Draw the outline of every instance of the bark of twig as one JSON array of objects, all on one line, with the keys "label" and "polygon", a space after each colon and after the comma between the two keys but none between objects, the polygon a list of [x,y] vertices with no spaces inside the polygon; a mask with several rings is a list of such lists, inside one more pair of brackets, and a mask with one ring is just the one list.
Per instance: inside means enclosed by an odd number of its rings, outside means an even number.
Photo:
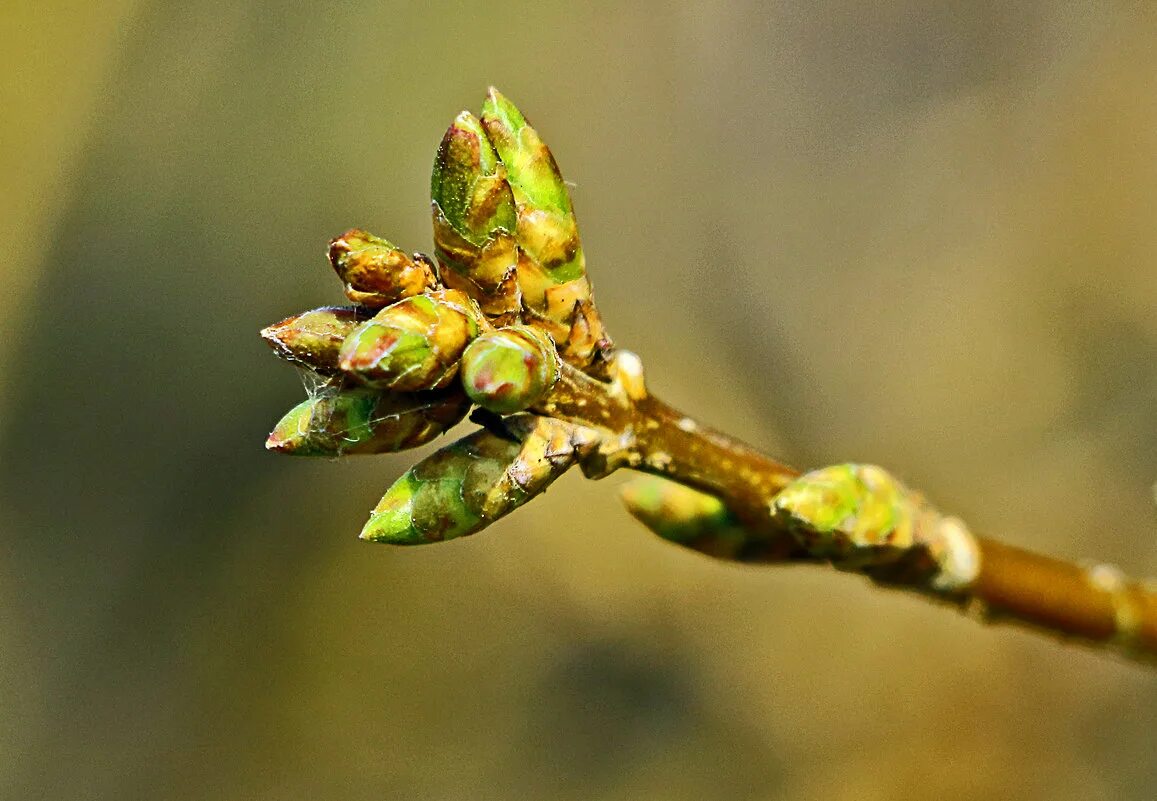
[{"label": "bark of twig", "polygon": [[[1130,580],[1113,566],[1103,564],[1079,565],[974,535],[958,520],[934,513],[932,522],[904,553],[879,562],[837,563],[836,567],[864,574],[879,585],[912,592],[952,605],[984,621],[1010,622],[1150,662],[1157,662],[1157,583]],[[721,552],[713,540],[685,542],[689,547],[740,561],[783,564],[824,560],[777,522],[772,505],[774,497],[800,476],[799,472],[728,436],[693,420],[646,392],[636,357],[619,358],[618,379],[610,385],[568,368],[540,412],[604,432],[604,446],[581,463],[587,476],[598,478],[622,466],[655,474],[718,497],[741,524],[748,538],[741,547]]]}]

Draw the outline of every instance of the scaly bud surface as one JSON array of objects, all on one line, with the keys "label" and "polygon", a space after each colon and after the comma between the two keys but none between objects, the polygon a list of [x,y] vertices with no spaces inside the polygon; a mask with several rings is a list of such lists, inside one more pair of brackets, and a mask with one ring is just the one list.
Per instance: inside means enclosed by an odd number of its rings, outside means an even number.
[{"label": "scaly bud surface", "polygon": [[281,419],[267,439],[266,448],[277,452],[302,456],[334,456],[387,453],[408,449],[427,443],[459,422],[469,410],[470,402],[458,391],[412,394],[386,393],[366,388],[348,388],[327,391],[296,406]]},{"label": "scaly bud surface", "polygon": [[551,152],[515,105],[492,86],[484,103],[481,120],[486,133],[507,170],[517,209],[518,281],[523,298],[524,321],[545,329],[558,342],[560,355],[582,370],[589,366],[597,349],[605,340],[605,333],[591,298],[591,288],[585,272],[585,261],[577,226],[566,185]]},{"label": "scaly bud surface", "polygon": [[292,316],[262,330],[261,335],[279,357],[323,374],[331,374],[339,371],[339,351],[345,339],[367,316],[358,309],[349,307],[323,307]]},{"label": "scaly bud surface", "polygon": [[345,287],[345,293],[352,302],[369,307],[380,308],[407,297],[415,296],[435,287],[437,282],[432,265],[421,255],[412,258],[388,241],[359,229],[350,229],[329,244],[328,258]]},{"label": "scaly bud surface", "polygon": [[514,440],[483,429],[445,447],[415,465],[390,488],[375,509],[360,535],[362,539],[398,545],[413,545],[450,539],[475,533],[544,491],[553,481],[575,463],[579,450],[592,442],[588,431],[555,420],[527,415],[520,415],[507,419]]},{"label": "scaly bud surface", "polygon": [[555,345],[543,331],[527,326],[515,326],[484,333],[473,341],[463,353],[461,364],[461,377],[466,393],[474,403],[496,414],[509,414],[525,410],[540,401],[555,384],[561,374]]},{"label": "scaly bud surface", "polygon": [[441,275],[447,286],[460,289],[474,297],[485,314],[500,325],[514,321],[521,306],[516,270],[517,254],[515,239],[517,220],[513,193],[507,181],[507,172],[487,138],[480,122],[468,112],[462,112],[448,129],[438,149],[431,178],[431,193],[436,257],[442,266]]},{"label": "scaly bud surface", "polygon": [[459,360],[466,345],[479,334],[479,322],[472,300],[456,290],[443,290],[405,299],[382,310],[371,319],[357,327],[345,340],[339,354],[340,369],[368,386],[399,391],[412,391],[441,388],[448,385],[457,372]]}]

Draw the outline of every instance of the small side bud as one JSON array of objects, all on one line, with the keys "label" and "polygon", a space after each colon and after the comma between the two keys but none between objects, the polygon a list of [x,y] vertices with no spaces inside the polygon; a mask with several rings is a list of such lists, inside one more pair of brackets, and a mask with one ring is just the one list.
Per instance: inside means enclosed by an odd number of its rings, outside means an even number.
[{"label": "small side bud", "polygon": [[924,499],[881,468],[873,465],[841,464],[809,472],[788,485],[772,500],[771,511],[776,520],[789,531],[812,556],[830,560],[838,567],[854,568],[883,565],[901,557],[911,548],[919,535],[940,516]]},{"label": "small side bud", "polygon": [[413,391],[442,388],[449,384],[457,372],[459,360],[466,345],[479,334],[479,321],[471,299],[454,290],[444,290],[402,300],[384,309],[350,333],[340,349],[339,362],[340,369],[367,386],[398,391]]},{"label": "small side bud", "polygon": [[717,497],[695,490],[665,479],[648,477],[631,481],[621,488],[620,495],[630,514],[662,538],[720,558],[733,558],[746,542],[747,536],[740,523]]},{"label": "small side bud", "polygon": [[558,380],[560,372],[559,361],[554,344],[544,332],[528,326],[515,326],[482,334],[466,348],[461,360],[461,377],[466,393],[474,403],[496,414],[510,414],[524,410],[540,402]]},{"label": "small side bud", "polygon": [[351,229],[329,243],[328,256],[335,271],[345,286],[345,293],[352,302],[368,307],[379,308],[435,288],[438,283],[431,264],[421,256],[411,257],[386,240],[359,229]]},{"label": "small side bud", "polygon": [[386,393],[366,388],[349,388],[329,391],[296,406],[281,419],[267,439],[267,449],[291,455],[332,457],[354,454],[375,454],[401,451],[427,443],[462,420],[471,406],[469,402],[460,392],[408,394]]},{"label": "small side bud", "polygon": [[279,357],[323,374],[332,374],[339,371],[339,351],[346,337],[366,318],[366,314],[355,308],[347,307],[321,307],[283,320],[262,330],[261,335]]}]

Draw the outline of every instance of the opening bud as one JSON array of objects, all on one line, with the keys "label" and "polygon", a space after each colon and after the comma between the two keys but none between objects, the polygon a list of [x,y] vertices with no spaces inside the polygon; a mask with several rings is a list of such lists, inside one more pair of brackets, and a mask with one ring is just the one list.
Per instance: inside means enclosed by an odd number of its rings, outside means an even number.
[{"label": "opening bud", "polygon": [[517,229],[519,245],[552,282],[561,283],[582,277],[585,273],[585,264],[576,221],[565,182],[551,152],[517,107],[507,98],[491,86],[483,105],[481,122],[490,141],[508,172],[508,179],[516,201],[518,214]]},{"label": "opening bud", "polygon": [[517,210],[516,238],[519,252],[517,279],[524,309],[522,319],[550,333],[564,359],[583,370],[591,367],[606,336],[593,301],[577,224],[566,184],[549,149],[518,108],[492,86],[483,104],[481,122],[488,138],[506,169]]}]

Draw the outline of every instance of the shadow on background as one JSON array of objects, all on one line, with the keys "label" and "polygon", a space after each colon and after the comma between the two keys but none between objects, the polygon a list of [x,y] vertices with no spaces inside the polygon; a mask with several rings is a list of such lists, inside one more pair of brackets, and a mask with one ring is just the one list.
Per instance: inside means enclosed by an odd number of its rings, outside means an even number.
[{"label": "shadow on background", "polygon": [[290,312],[340,299],[321,251],[332,235],[359,224],[412,248],[428,249],[427,170],[444,126],[494,82],[531,114],[571,180],[602,309],[616,339],[644,355],[655,391],[690,411],[802,466],[852,459],[885,463],[982,530],[1066,556],[1094,555],[1157,575],[1152,485],[1157,476],[1157,228],[1157,110],[1152,89],[1154,14],[1136,5],[901,3],[841,12],[800,3],[586,5],[314,4],[124,0],[101,9],[18,2],[0,15],[8,51],[1,161],[13,189],[5,200],[0,413],[0,798],[228,799],[1151,798],[1157,782],[1157,684],[1149,673],[1017,632],[992,630],[820,570],[742,570],[657,543],[618,509],[612,486],[572,480],[472,541],[400,552],[355,541],[366,511],[413,455],[317,464],[271,457],[259,447],[267,429],[300,395],[296,377],[267,353],[255,331]]}]

